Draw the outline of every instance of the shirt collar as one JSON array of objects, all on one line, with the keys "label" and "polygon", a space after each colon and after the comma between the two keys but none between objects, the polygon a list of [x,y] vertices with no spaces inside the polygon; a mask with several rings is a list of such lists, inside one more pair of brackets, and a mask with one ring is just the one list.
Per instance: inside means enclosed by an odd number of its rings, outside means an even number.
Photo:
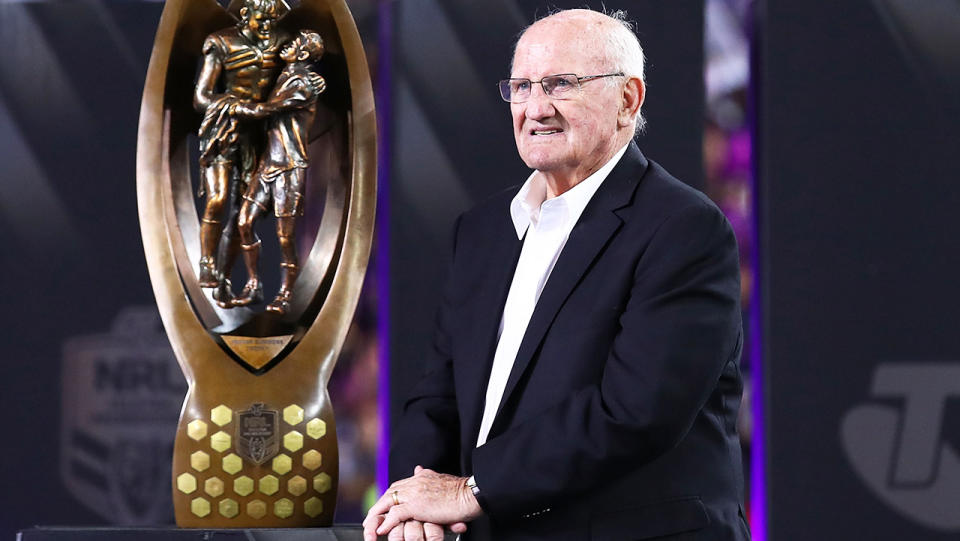
[{"label": "shirt collar", "polygon": [[[532,224],[536,225],[540,219],[541,209],[546,200],[546,181],[539,171],[534,171],[528,178],[519,191],[512,200],[510,206],[510,213],[518,238],[522,239],[528,227]],[[566,211],[567,223],[574,223],[578,220],[584,209],[601,184],[620,160],[628,147],[629,141],[602,166],[592,174],[569,190],[548,201],[556,201],[560,205],[565,205]]]}]

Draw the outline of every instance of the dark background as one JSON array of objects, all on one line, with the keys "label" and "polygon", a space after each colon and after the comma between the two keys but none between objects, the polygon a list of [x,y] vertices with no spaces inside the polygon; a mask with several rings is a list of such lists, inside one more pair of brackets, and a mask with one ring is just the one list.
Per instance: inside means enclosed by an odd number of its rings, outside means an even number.
[{"label": "dark background", "polygon": [[[67,355],[64,348],[73,338],[108,335],[115,318],[127,307],[143,307],[151,314],[152,292],[144,260],[137,214],[134,170],[140,96],[161,4],[125,2],[87,3],[4,3],[0,3],[0,45],[5,57],[0,63],[0,163],[2,250],[2,323],[4,367],[0,395],[6,438],[0,466],[3,509],[0,513],[0,537],[11,540],[16,529],[38,523],[83,524],[103,523],[104,519],[67,493],[61,477],[61,367]],[[139,329],[150,336],[161,332],[158,315],[154,325]],[[181,377],[174,385],[187,389]]]},{"label": "dark background", "polygon": [[[840,429],[847,414],[860,405],[881,404],[902,411],[904,399],[875,397],[872,391],[875,371],[882,362],[910,366],[925,362],[958,367],[960,341],[955,314],[960,296],[958,281],[960,227],[957,152],[960,147],[960,41],[960,1],[924,2],[766,2],[761,20],[758,132],[764,321],[768,448],[767,471],[770,539],[868,539],[885,540],[956,539],[960,526],[960,506],[952,505],[942,515],[954,528],[934,528],[891,509],[859,479],[844,448]],[[960,450],[960,405],[956,396],[948,401],[939,437],[944,445]],[[901,488],[888,480],[886,488],[921,496],[930,484]],[[952,500],[960,495],[960,484],[953,483]],[[932,510],[940,504],[936,497],[924,505]],[[870,439],[866,445],[880,447],[883,441]],[[938,428],[930,423],[924,431],[929,434]]]}]

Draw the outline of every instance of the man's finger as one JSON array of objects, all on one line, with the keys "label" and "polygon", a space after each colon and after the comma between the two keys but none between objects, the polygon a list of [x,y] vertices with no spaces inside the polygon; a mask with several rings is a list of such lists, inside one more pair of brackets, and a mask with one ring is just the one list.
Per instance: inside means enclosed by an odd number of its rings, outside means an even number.
[{"label": "man's finger", "polygon": [[376,530],[379,535],[383,535],[394,528],[399,524],[409,518],[411,518],[404,513],[402,506],[397,506],[391,507],[389,511],[384,517],[384,521]]},{"label": "man's finger", "polygon": [[404,533],[404,541],[424,541],[424,533],[423,524],[420,522],[415,520],[411,520],[403,523]]},{"label": "man's finger", "polygon": [[368,516],[373,515],[383,515],[387,513],[390,508],[394,503],[393,498],[393,491],[388,489],[380,498],[368,511]]},{"label": "man's finger", "polygon": [[362,523],[365,529],[369,528],[375,530],[382,520],[382,515],[378,515],[373,513],[368,513]]},{"label": "man's finger", "polygon": [[418,473],[424,469],[422,466],[418,465],[416,465],[414,471],[414,475],[418,474]]},{"label": "man's finger", "polygon": [[443,541],[444,533],[443,528],[439,525],[431,523],[423,523],[424,536],[426,541]]},{"label": "man's finger", "polygon": [[466,523],[462,522],[458,522],[450,525],[450,530],[455,533],[460,534],[466,532],[468,528]]},{"label": "man's finger", "polygon": [[376,541],[377,537],[376,529],[383,520],[383,515],[368,514],[363,523],[363,529],[364,541]]},{"label": "man's finger", "polygon": [[404,525],[401,523],[388,532],[387,537],[389,541],[405,541],[404,536]]}]

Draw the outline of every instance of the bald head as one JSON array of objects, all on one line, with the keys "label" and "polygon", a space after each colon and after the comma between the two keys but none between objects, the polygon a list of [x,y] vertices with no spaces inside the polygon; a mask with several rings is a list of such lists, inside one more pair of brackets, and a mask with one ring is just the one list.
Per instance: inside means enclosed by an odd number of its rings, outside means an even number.
[{"label": "bald head", "polygon": [[[513,62],[515,62],[517,49],[522,45],[541,43],[562,35],[570,45],[578,49],[578,54],[591,63],[602,67],[605,73],[623,72],[628,78],[636,78],[645,83],[644,65],[645,59],[642,48],[624,11],[618,11],[608,14],[586,9],[570,9],[556,12],[541,18],[524,30],[515,46]],[[636,134],[643,130],[646,122],[639,110],[636,117]],[[607,79],[607,84],[618,84],[617,79]]]}]

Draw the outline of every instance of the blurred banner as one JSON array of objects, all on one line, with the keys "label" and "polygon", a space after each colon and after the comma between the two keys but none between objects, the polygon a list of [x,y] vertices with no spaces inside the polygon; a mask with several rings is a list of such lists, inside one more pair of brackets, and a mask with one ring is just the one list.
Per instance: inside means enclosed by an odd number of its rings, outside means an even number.
[{"label": "blurred banner", "polygon": [[63,352],[61,391],[60,450],[61,480],[74,497],[104,520],[124,524],[160,524],[168,522],[173,510],[169,492],[171,473],[172,440],[171,433],[175,433],[180,407],[187,389],[154,306],[147,305],[123,309],[104,333],[71,338],[64,343]]},{"label": "blurred banner", "polygon": [[768,438],[767,471],[770,539],[957,540],[960,528],[960,340],[953,317],[960,295],[958,238],[960,234],[957,152],[960,138],[960,1],[861,0],[841,3],[770,0],[762,5],[758,117],[762,269]]}]

